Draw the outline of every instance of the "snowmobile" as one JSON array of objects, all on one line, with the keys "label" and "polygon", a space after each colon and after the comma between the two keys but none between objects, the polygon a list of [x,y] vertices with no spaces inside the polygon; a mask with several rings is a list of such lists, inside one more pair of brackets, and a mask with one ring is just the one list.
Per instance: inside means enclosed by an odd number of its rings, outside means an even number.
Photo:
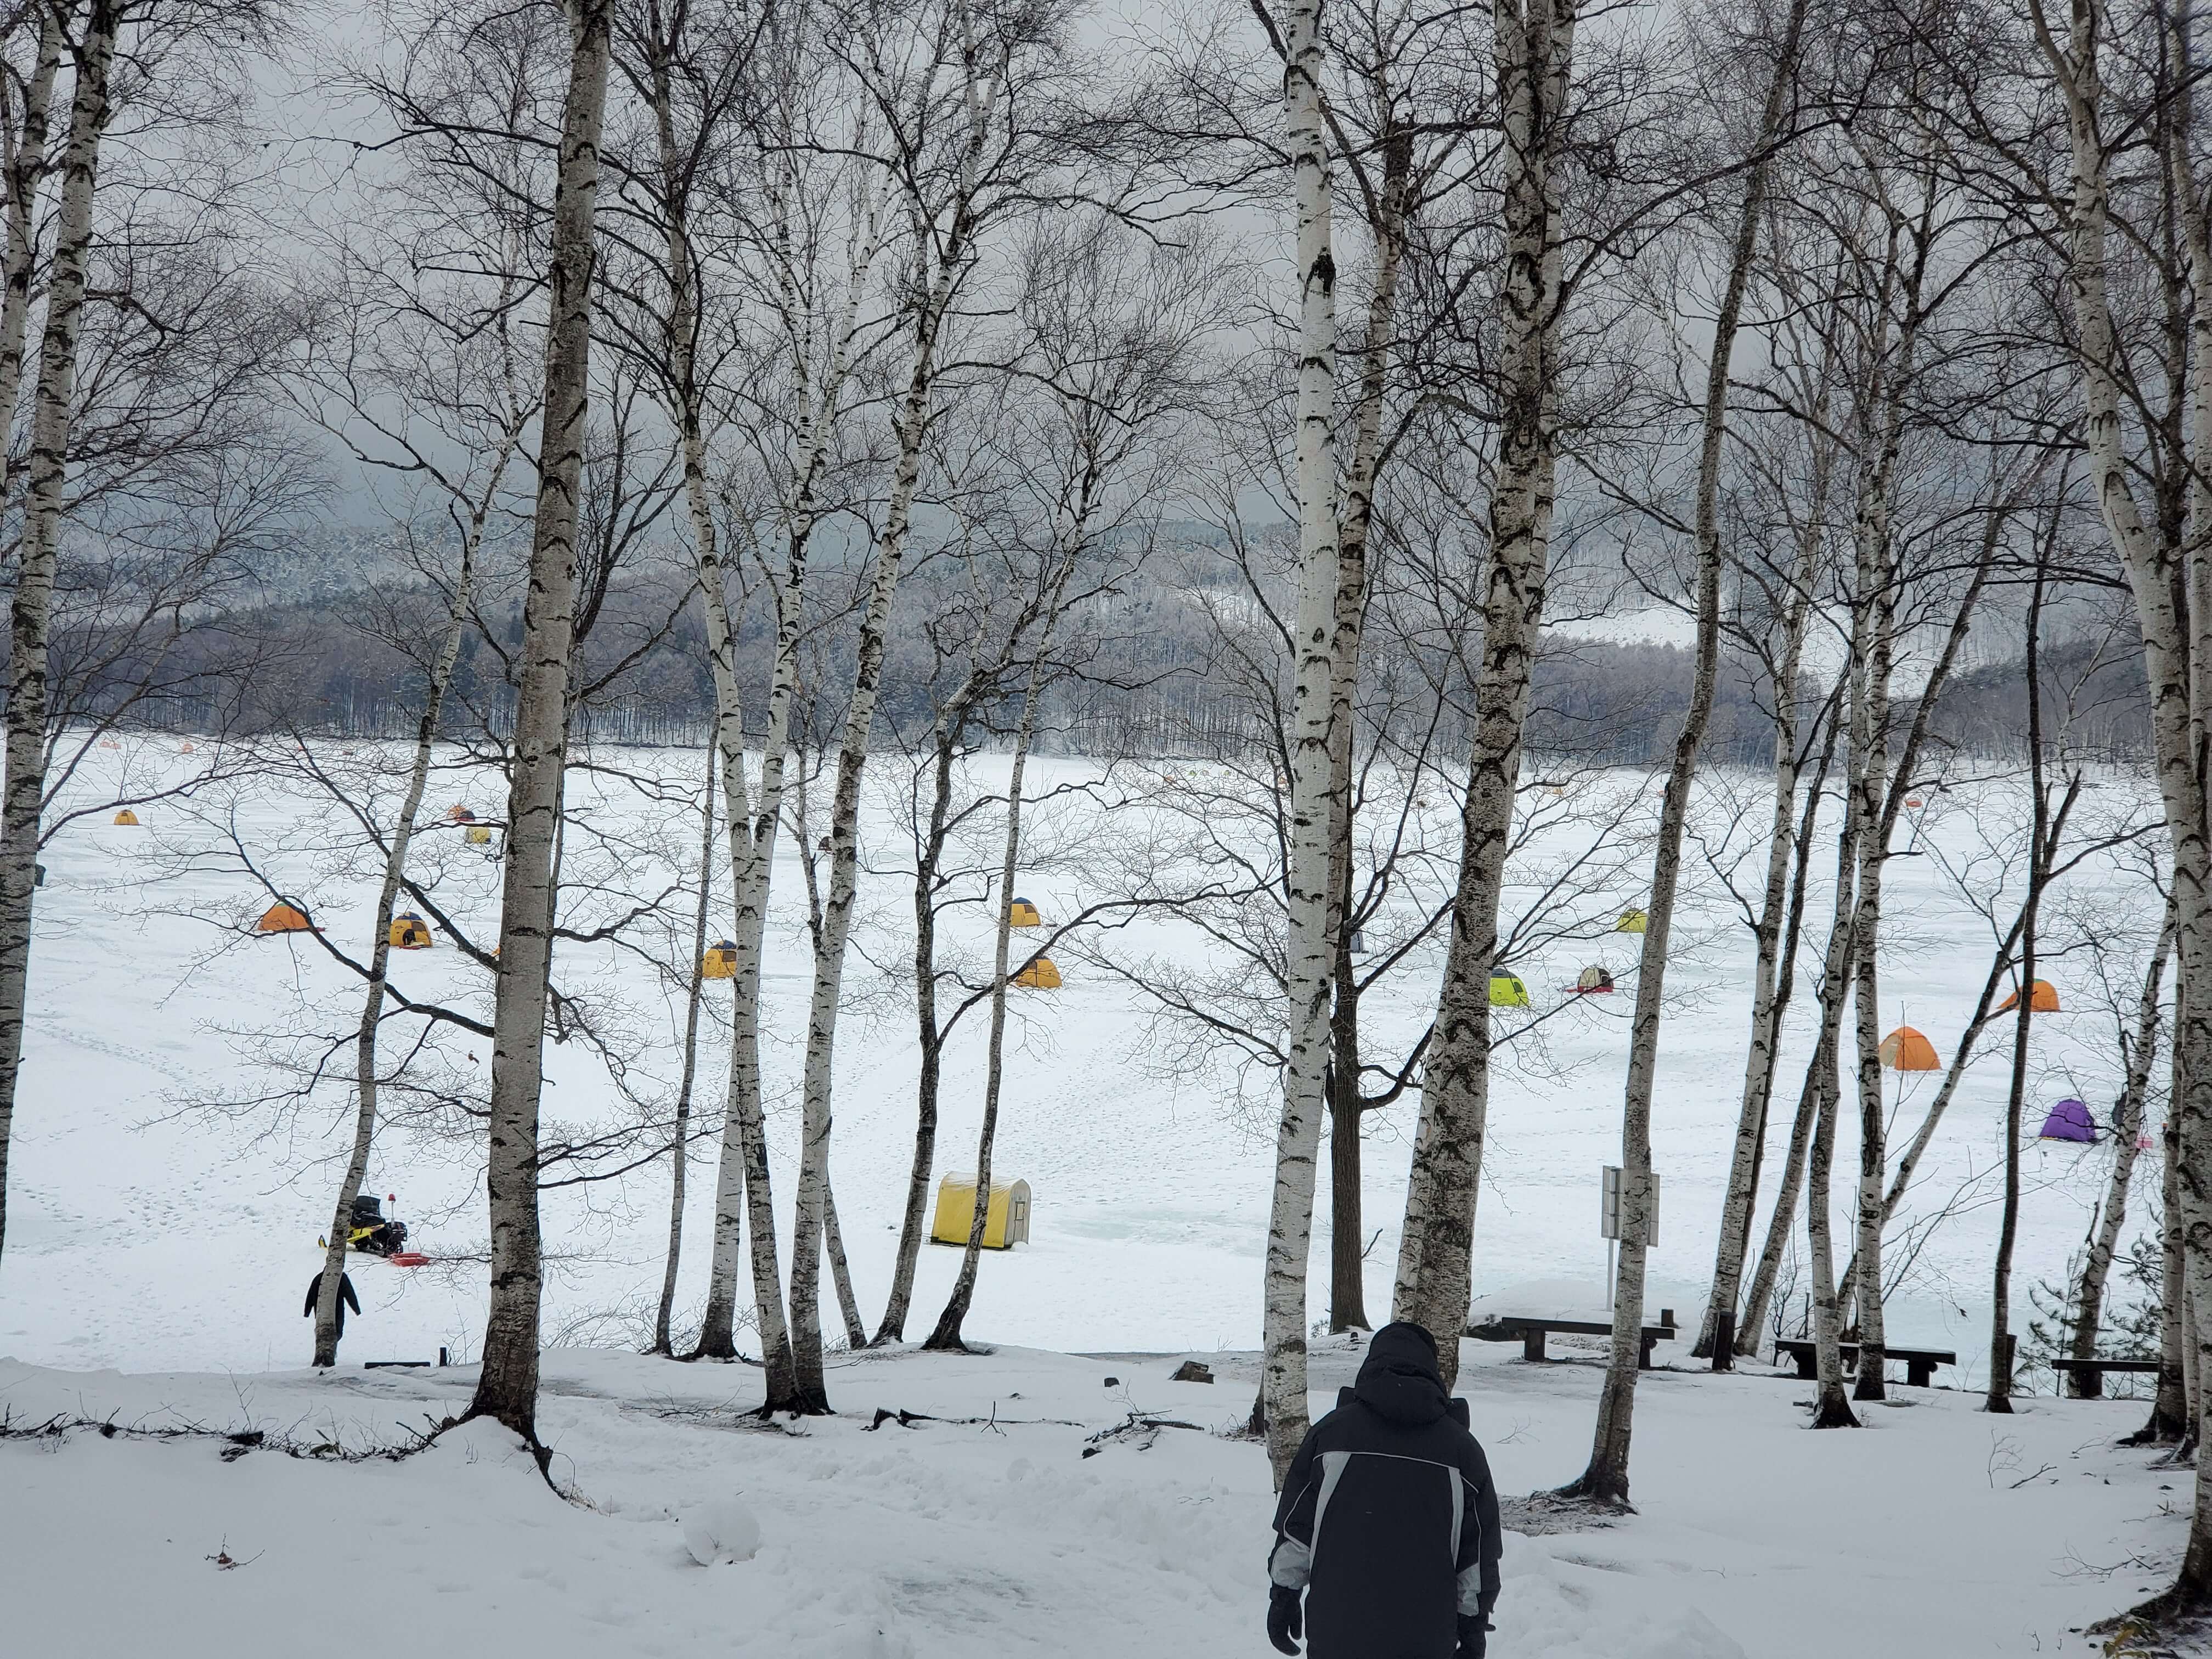
[{"label": "snowmobile", "polygon": [[409,1232],[404,1222],[383,1217],[380,1199],[370,1194],[359,1194],[353,1199],[348,1241],[349,1249],[390,1258],[402,1252]]}]

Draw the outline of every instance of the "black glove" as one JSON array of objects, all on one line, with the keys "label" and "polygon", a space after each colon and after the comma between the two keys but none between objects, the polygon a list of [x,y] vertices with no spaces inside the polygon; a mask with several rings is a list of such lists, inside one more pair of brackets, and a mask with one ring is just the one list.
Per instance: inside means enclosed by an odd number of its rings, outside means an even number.
[{"label": "black glove", "polygon": [[1271,1642],[1279,1651],[1286,1655],[1297,1655],[1300,1651],[1297,1640],[1303,1633],[1301,1591],[1281,1584],[1271,1587],[1267,1627]]},{"label": "black glove", "polygon": [[1485,1659],[1486,1650],[1487,1618],[1484,1613],[1458,1615],[1458,1632],[1457,1659]]}]

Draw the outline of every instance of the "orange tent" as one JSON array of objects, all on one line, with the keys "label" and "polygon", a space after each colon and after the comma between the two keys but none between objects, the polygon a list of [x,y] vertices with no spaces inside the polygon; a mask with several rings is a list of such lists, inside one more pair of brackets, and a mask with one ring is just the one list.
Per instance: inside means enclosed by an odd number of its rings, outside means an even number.
[{"label": "orange tent", "polygon": [[[2037,1012],[2053,1012],[2061,1011],[2061,1004],[2055,988],[2047,981],[2038,979],[2032,981],[2030,991],[2031,1011]],[[2016,1008],[2019,1002],[2019,994],[2016,989],[1998,1006],[1997,1012],[2006,1012]]]},{"label": "orange tent", "polygon": [[1878,1051],[1881,1065],[1901,1072],[1918,1072],[1940,1070],[1942,1064],[1929,1040],[1915,1028],[1904,1024],[1884,1038]]},{"label": "orange tent", "polygon": [[457,803],[449,806],[445,815],[448,821],[458,823],[465,823],[471,821],[475,816],[471,809],[465,805]]},{"label": "orange tent", "polygon": [[257,924],[257,932],[262,933],[275,933],[311,930],[311,925],[306,915],[297,908],[286,903],[280,902],[270,908],[259,919]]}]

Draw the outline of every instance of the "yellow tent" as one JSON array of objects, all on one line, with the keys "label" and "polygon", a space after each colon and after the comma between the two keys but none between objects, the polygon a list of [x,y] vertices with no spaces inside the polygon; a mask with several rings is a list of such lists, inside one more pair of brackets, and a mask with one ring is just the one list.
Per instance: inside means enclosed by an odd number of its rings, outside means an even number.
[{"label": "yellow tent", "polygon": [[1529,1006],[1530,1003],[1525,984],[1516,975],[1492,975],[1489,982],[1489,1001],[1492,1006]]},{"label": "yellow tent", "polygon": [[1009,910],[1009,924],[1017,929],[1042,927],[1041,913],[1032,902],[1025,897],[1017,896],[1012,900]]},{"label": "yellow tent", "polygon": [[[2036,1012],[2059,1012],[2062,1006],[2054,987],[2046,981],[2036,978],[2031,984],[2031,1010]],[[2001,1012],[2017,1008],[2020,995],[2016,989],[1999,1005],[1997,1011]]]},{"label": "yellow tent", "polygon": [[[1031,1194],[1026,1181],[994,1182],[991,1185],[982,1243],[987,1249],[1010,1249],[1016,1243],[1028,1242]],[[931,1236],[933,1242],[965,1247],[973,1224],[977,1181],[972,1174],[948,1174],[941,1177]]]},{"label": "yellow tent", "polygon": [[1012,984],[1027,988],[1057,989],[1061,988],[1062,981],[1059,971],[1049,957],[1040,956],[1014,975]]},{"label": "yellow tent", "polygon": [[702,978],[713,980],[726,980],[733,978],[736,971],[736,948],[733,942],[724,939],[709,947],[702,958],[701,971]]},{"label": "yellow tent", "polygon": [[271,906],[258,921],[256,932],[265,934],[311,930],[311,923],[303,913],[289,904],[280,902]]},{"label": "yellow tent", "polygon": [[433,937],[428,925],[420,915],[410,912],[395,916],[389,927],[388,941],[392,947],[401,949],[428,949],[433,945]]},{"label": "yellow tent", "polygon": [[126,826],[139,826],[140,821],[133,811],[126,808],[117,812],[113,819],[114,824]]},{"label": "yellow tent", "polygon": [[489,826],[483,824],[471,824],[465,830],[465,839],[467,844],[477,846],[488,846],[491,841],[491,830]]},{"label": "yellow tent", "polygon": [[1881,1066],[1901,1072],[1922,1072],[1941,1070],[1941,1062],[1929,1039],[1915,1028],[1903,1024],[1883,1039],[1877,1052]]},{"label": "yellow tent", "polygon": [[1647,931],[1648,919],[1644,910],[1632,908],[1622,913],[1617,921],[1615,932],[1627,933],[1644,933]]}]

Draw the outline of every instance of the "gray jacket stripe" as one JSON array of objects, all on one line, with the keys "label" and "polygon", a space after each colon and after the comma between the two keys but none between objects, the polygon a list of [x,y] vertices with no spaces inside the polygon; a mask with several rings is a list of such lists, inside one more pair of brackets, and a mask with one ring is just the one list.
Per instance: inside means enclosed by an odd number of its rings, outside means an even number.
[{"label": "gray jacket stripe", "polygon": [[[1478,1534],[1475,1559],[1456,1576],[1457,1612],[1463,1615],[1474,1615],[1481,1613],[1482,1573],[1482,1540],[1480,1534],[1481,1522],[1479,1510],[1474,1518]],[[1456,1561],[1459,1532],[1459,1516],[1465,1504],[1464,1478],[1455,1473],[1454,1484],[1455,1523],[1453,1559]]]},{"label": "gray jacket stripe", "polygon": [[[1323,1516],[1336,1487],[1353,1453],[1344,1450],[1331,1450],[1322,1453],[1323,1474],[1315,1510],[1313,1523],[1313,1551],[1316,1553],[1322,1538]],[[1310,1557],[1308,1565],[1310,1571]]]},{"label": "gray jacket stripe", "polygon": [[1456,1470],[1446,1470],[1449,1482],[1451,1515],[1449,1561],[1456,1562],[1459,1553],[1464,1509],[1463,1479]]}]

